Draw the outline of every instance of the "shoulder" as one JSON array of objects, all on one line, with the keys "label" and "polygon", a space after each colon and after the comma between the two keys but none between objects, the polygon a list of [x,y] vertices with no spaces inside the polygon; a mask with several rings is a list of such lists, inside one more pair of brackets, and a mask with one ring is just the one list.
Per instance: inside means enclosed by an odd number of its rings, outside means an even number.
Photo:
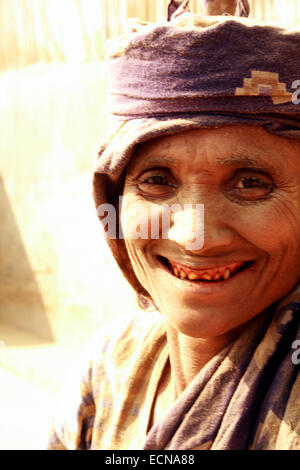
[{"label": "shoulder", "polygon": [[[117,322],[109,322],[95,334],[83,352],[75,368],[71,373],[57,400],[49,438],[48,449],[82,449],[90,447],[96,413],[100,406],[104,411],[114,396],[114,390],[120,390],[120,384],[129,383],[136,372],[136,363],[142,364],[145,358],[150,356],[154,358],[153,351],[159,351],[165,343],[165,331],[163,317],[157,312],[138,312],[122,318]],[[120,399],[118,391],[118,400]]]},{"label": "shoulder", "polygon": [[95,376],[113,366],[120,368],[127,365],[128,361],[132,362],[133,358],[138,355],[147,355],[149,351],[165,340],[165,325],[164,318],[159,312],[143,312],[137,311],[132,315],[122,318],[117,322],[109,322],[98,332],[94,336],[91,340],[85,353],[86,358],[89,362],[90,366],[90,375]]}]

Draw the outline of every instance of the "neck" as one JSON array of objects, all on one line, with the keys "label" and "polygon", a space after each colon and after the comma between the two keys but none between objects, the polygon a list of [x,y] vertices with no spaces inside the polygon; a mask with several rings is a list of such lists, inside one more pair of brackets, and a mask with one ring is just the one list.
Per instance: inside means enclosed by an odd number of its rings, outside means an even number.
[{"label": "neck", "polygon": [[231,343],[240,333],[240,330],[235,330],[224,335],[214,338],[195,338],[187,336],[177,331],[167,322],[167,337],[169,346],[172,381],[175,389],[176,396],[179,396],[193,379],[205,365],[225,347]]}]

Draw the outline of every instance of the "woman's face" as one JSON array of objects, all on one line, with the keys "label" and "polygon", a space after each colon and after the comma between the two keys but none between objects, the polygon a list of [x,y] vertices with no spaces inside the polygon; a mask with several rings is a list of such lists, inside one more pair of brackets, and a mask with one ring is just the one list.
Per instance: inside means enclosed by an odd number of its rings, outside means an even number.
[{"label": "woman's face", "polygon": [[[227,126],[219,128],[194,130],[171,136],[162,137],[143,144],[139,147],[127,170],[121,214],[122,227],[128,253],[137,278],[153,299],[159,310],[176,330],[193,337],[215,337],[226,333],[244,324],[290,291],[300,278],[300,147],[295,142],[269,134],[261,128],[253,126]],[[165,217],[171,206],[177,207],[177,212],[171,213],[169,228]]]}]

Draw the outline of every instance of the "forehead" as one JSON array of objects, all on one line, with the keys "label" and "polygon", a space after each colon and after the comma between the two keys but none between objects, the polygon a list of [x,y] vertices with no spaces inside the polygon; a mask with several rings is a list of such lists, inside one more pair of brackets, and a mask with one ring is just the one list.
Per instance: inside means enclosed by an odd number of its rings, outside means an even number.
[{"label": "forehead", "polygon": [[220,128],[202,129],[196,129],[173,135],[160,137],[139,145],[136,150],[128,170],[129,172],[141,170],[148,166],[174,166],[183,171],[187,170],[195,172],[205,168],[219,168],[231,166],[243,166],[271,170],[275,172],[290,171],[300,173],[300,143],[289,139],[273,135],[258,126],[225,126]]}]

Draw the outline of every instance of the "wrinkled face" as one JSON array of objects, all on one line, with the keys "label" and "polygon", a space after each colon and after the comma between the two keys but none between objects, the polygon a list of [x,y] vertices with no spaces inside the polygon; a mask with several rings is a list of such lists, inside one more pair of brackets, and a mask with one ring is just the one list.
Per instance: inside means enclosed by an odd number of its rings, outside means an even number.
[{"label": "wrinkled face", "polygon": [[[133,268],[139,281],[149,293],[160,311],[176,330],[193,337],[209,337],[222,335],[244,324],[290,291],[300,278],[300,147],[290,140],[275,136],[256,126],[227,126],[219,128],[194,130],[175,135],[162,137],[143,144],[138,148],[127,170],[121,214],[122,226],[126,245]],[[169,225],[165,222],[169,216]]]}]

